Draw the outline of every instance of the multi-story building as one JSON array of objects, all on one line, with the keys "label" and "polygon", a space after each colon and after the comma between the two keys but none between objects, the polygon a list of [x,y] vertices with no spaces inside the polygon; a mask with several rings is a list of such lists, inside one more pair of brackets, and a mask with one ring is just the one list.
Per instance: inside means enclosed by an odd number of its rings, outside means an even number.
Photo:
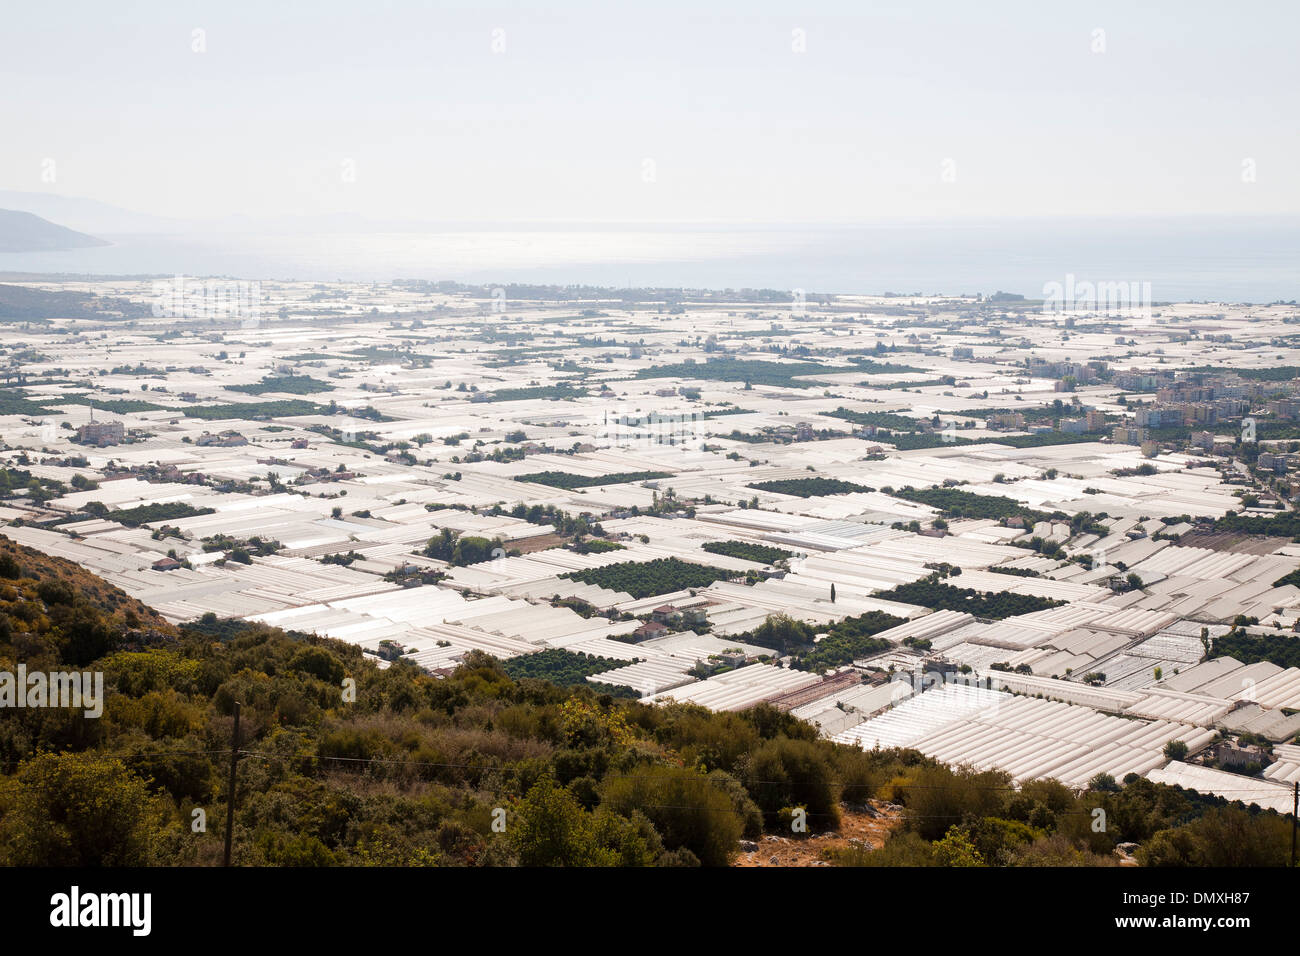
[{"label": "multi-story building", "polygon": [[204,432],[195,440],[195,444],[199,446],[234,447],[248,444],[247,440],[240,432],[233,430],[226,430],[219,433]]},{"label": "multi-story building", "polygon": [[1147,439],[1147,430],[1144,428],[1125,425],[1115,426],[1112,432],[1113,441],[1128,444],[1139,445]]},{"label": "multi-story building", "polygon": [[124,441],[124,425],[120,422],[98,422],[92,421],[77,428],[77,443],[102,447],[119,444]]}]

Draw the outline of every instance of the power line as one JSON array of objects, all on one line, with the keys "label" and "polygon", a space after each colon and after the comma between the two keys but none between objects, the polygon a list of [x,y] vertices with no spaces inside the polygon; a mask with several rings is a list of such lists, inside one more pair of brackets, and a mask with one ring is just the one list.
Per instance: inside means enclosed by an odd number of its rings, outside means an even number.
[{"label": "power line", "polygon": [[[57,756],[65,756],[123,761],[129,761],[180,756],[219,756],[231,753],[229,748],[213,750],[142,751],[131,753],[101,752],[88,750],[82,751],[61,751]],[[49,755],[49,752],[37,752],[23,758],[12,758],[4,761],[6,775],[24,763],[43,755]]]},{"label": "power line", "polygon": [[[372,764],[471,770],[485,774],[498,773],[524,773],[522,768],[459,763],[411,760],[400,758],[366,757],[352,757],[312,754],[289,755],[243,750],[241,755],[273,760],[312,760],[359,764]],[[969,792],[1002,792],[1023,793],[1026,786],[1050,782],[1054,778],[1038,778],[1021,785],[1003,785],[999,786],[943,785],[896,783],[899,790],[935,790]],[[815,785],[825,783],[845,789],[854,790],[862,789],[866,784],[851,783],[835,777],[821,778],[788,778],[777,780],[749,780],[750,784],[789,785]],[[604,774],[601,780],[620,779],[662,779],[663,773],[619,774]],[[1267,785],[1250,788],[1216,789],[1214,793],[1245,793],[1266,794],[1269,789]],[[680,773],[684,777],[706,779],[708,774],[685,768],[677,768],[664,766],[663,770]],[[1065,788],[1080,794],[1090,792],[1103,793],[1112,791],[1093,791],[1061,784]]]},{"label": "power line", "polygon": [[[373,764],[475,771],[481,774],[522,774],[526,770],[516,767],[376,757],[351,757],[315,754],[279,754],[236,748],[238,756],[281,761],[307,760],[354,764]],[[64,755],[123,761],[157,759],[178,756],[223,756],[232,753],[232,748],[215,749],[142,751],[131,753],[122,753],[82,751]],[[1053,782],[1055,778],[1037,778],[1020,785],[939,785],[899,782],[893,785],[900,791],[931,791],[1024,793],[1027,786]],[[872,785],[850,782],[836,777],[816,778],[753,779],[747,783],[759,785],[782,785],[805,786],[825,783],[843,790],[856,791]],[[1257,787],[1221,788],[1204,792],[1174,784],[1165,784],[1185,791],[1214,795],[1234,793],[1267,795],[1272,788],[1262,781]],[[613,773],[602,775],[601,780],[632,780],[663,779],[664,772],[654,773]],[[710,773],[661,765],[661,771],[674,772],[688,779],[706,779]],[[1119,791],[1094,791],[1061,783],[1063,787],[1080,796],[1086,793],[1103,793]],[[31,757],[11,759],[5,763],[14,768],[40,754]],[[733,772],[722,770],[738,780]],[[1284,792],[1279,785],[1278,792]]]}]

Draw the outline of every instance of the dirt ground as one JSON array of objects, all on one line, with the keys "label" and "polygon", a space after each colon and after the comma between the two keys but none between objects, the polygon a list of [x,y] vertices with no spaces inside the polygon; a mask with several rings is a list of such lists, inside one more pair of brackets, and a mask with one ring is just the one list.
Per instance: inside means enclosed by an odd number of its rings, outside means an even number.
[{"label": "dirt ground", "polygon": [[1234,532],[1197,532],[1193,531],[1183,535],[1176,543],[1181,546],[1208,548],[1215,550],[1260,555],[1270,554],[1292,542],[1285,538],[1250,535]]},{"label": "dirt ground", "polygon": [[526,554],[559,546],[567,542],[569,538],[556,534],[548,534],[512,540],[505,543],[505,547],[509,550],[518,549],[521,553]]},{"label": "dirt ground", "polygon": [[781,837],[769,834],[757,839],[757,850],[739,853],[733,864],[738,867],[781,866],[807,867],[832,865],[829,861],[829,851],[847,848],[851,845],[864,843],[877,850],[886,839],[889,832],[901,823],[901,814],[896,807],[873,801],[873,807],[878,815],[874,816],[864,811],[841,807],[841,827],[833,833],[822,835],[813,834],[805,838]]},{"label": "dirt ground", "polygon": [[[902,825],[901,807],[877,801],[871,801],[877,815],[841,806],[841,828],[833,833],[802,838],[784,837],[768,834],[755,841],[757,848],[747,852],[742,849],[733,862],[733,867],[758,867],[773,866],[796,867],[831,866],[830,851],[866,844],[872,849],[880,849],[891,831]],[[1129,851],[1134,845],[1126,844],[1116,852],[1119,867],[1138,867],[1138,862]]]}]

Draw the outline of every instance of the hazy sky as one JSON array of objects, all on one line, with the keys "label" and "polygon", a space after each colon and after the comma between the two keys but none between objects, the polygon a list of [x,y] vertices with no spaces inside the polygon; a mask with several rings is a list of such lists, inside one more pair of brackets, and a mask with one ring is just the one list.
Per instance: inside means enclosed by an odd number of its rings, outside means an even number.
[{"label": "hazy sky", "polygon": [[[80,195],[155,214],[188,217],[352,212],[380,218],[507,220],[863,221],[881,217],[1070,214],[1300,213],[1300,3],[1163,3],[955,2],[597,2],[218,2],[10,4],[0,36],[1,188]],[[194,52],[198,28],[207,50]]]}]

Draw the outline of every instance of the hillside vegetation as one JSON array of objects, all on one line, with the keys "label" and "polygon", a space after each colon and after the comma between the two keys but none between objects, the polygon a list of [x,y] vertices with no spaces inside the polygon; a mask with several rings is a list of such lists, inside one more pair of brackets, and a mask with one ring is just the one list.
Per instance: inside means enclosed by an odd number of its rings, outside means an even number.
[{"label": "hillside vegetation", "polygon": [[[1109,863],[1115,842],[1139,840],[1146,863],[1279,863],[1289,850],[1289,822],[1135,779],[1122,784],[1103,779],[1081,796],[1049,781],[1014,790],[1003,775],[948,770],[911,751],[861,751],[819,739],[813,727],[765,704],[739,713],[714,713],[689,705],[654,706],[522,676],[513,680],[495,659],[473,652],[453,674],[440,679],[400,660],[381,671],[354,646],[208,616],[193,626],[174,628],[141,603],[67,561],[44,556],[0,538],[0,671],[81,668],[103,672],[107,699],[101,719],[58,708],[0,709],[0,863],[7,865],[214,865],[221,857],[234,709],[241,704],[233,862],[246,865],[726,865],[743,839],[792,830],[793,809],[805,809],[810,834],[837,827],[842,805],[885,799],[902,804],[906,825],[878,851],[848,851],[835,862],[924,864]],[[1104,805],[1112,822],[1104,834],[1090,832],[1091,808]]]}]

